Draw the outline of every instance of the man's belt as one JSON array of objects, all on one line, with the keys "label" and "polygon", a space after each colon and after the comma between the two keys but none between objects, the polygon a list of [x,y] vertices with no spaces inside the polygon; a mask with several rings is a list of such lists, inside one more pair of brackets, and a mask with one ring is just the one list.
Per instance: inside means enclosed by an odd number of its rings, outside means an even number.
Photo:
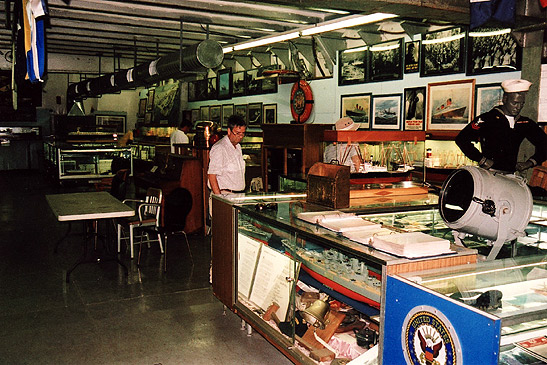
[{"label": "man's belt", "polygon": [[225,189],[221,189],[221,192],[239,193],[243,193],[246,191],[244,190],[237,190]]}]

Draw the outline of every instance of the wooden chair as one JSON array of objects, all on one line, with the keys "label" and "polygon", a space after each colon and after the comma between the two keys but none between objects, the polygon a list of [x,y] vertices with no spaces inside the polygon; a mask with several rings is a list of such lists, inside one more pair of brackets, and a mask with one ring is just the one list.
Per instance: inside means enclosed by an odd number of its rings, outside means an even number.
[{"label": "wooden chair", "polygon": [[[145,199],[144,200],[130,199],[125,199],[123,203],[136,203],[136,216],[126,219],[118,220],[117,228],[118,250],[118,254],[121,250],[121,241],[129,238],[130,254],[132,260],[134,258],[135,230],[150,227],[154,227],[157,232],[157,239],[159,243],[161,253],[164,252],[161,236],[158,230],[161,222],[161,211],[163,203],[163,194],[161,189],[153,188],[148,188]],[[140,244],[149,243],[157,240],[150,239],[147,232],[141,232],[141,237]],[[129,237],[123,237],[123,230],[129,231]],[[146,240],[142,240],[143,236],[146,236]]]}]

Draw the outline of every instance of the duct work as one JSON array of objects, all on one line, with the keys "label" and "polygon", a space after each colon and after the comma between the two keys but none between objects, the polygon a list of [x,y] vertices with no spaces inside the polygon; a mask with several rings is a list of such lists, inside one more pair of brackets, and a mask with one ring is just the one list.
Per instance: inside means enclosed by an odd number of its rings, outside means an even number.
[{"label": "duct work", "polygon": [[218,42],[211,40],[205,40],[178,52],[169,54],[150,62],[139,65],[135,67],[104,75],[96,78],[83,81],[69,85],[67,93],[69,100],[77,100],[89,97],[93,97],[105,94],[118,92],[125,89],[129,89],[142,86],[148,86],[162,80],[181,77],[195,72],[204,71],[209,68],[217,68],[222,64],[224,56],[222,48]]}]

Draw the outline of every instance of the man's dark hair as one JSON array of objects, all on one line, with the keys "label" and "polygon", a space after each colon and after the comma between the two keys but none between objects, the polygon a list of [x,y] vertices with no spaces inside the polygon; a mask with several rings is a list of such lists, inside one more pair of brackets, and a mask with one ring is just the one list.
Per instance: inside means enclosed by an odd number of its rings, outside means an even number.
[{"label": "man's dark hair", "polygon": [[181,122],[179,126],[179,129],[183,129],[185,127],[189,127],[187,128],[192,129],[193,125],[192,125],[191,121],[190,121],[186,119],[182,121]]},{"label": "man's dark hair", "polygon": [[227,121],[227,127],[232,130],[233,130],[233,128],[237,126],[240,127],[247,126],[245,121],[242,116],[241,116],[237,114],[234,114],[230,116]]}]

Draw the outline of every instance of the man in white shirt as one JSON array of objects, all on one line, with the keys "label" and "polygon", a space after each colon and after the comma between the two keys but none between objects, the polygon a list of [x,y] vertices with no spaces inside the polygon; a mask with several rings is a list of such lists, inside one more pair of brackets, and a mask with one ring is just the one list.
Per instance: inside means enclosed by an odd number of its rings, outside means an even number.
[{"label": "man in white shirt", "polygon": [[171,153],[175,153],[176,149],[176,145],[185,144],[189,144],[189,139],[186,133],[188,133],[190,130],[192,126],[190,122],[186,120],[182,121],[177,130],[174,131],[170,136]]},{"label": "man in white shirt", "polygon": [[238,115],[232,115],[228,120],[227,135],[214,144],[210,151],[210,157],[208,171],[208,178],[210,187],[213,194],[230,193],[240,193],[245,191],[245,165],[240,144],[246,132],[246,124],[242,117]]}]

